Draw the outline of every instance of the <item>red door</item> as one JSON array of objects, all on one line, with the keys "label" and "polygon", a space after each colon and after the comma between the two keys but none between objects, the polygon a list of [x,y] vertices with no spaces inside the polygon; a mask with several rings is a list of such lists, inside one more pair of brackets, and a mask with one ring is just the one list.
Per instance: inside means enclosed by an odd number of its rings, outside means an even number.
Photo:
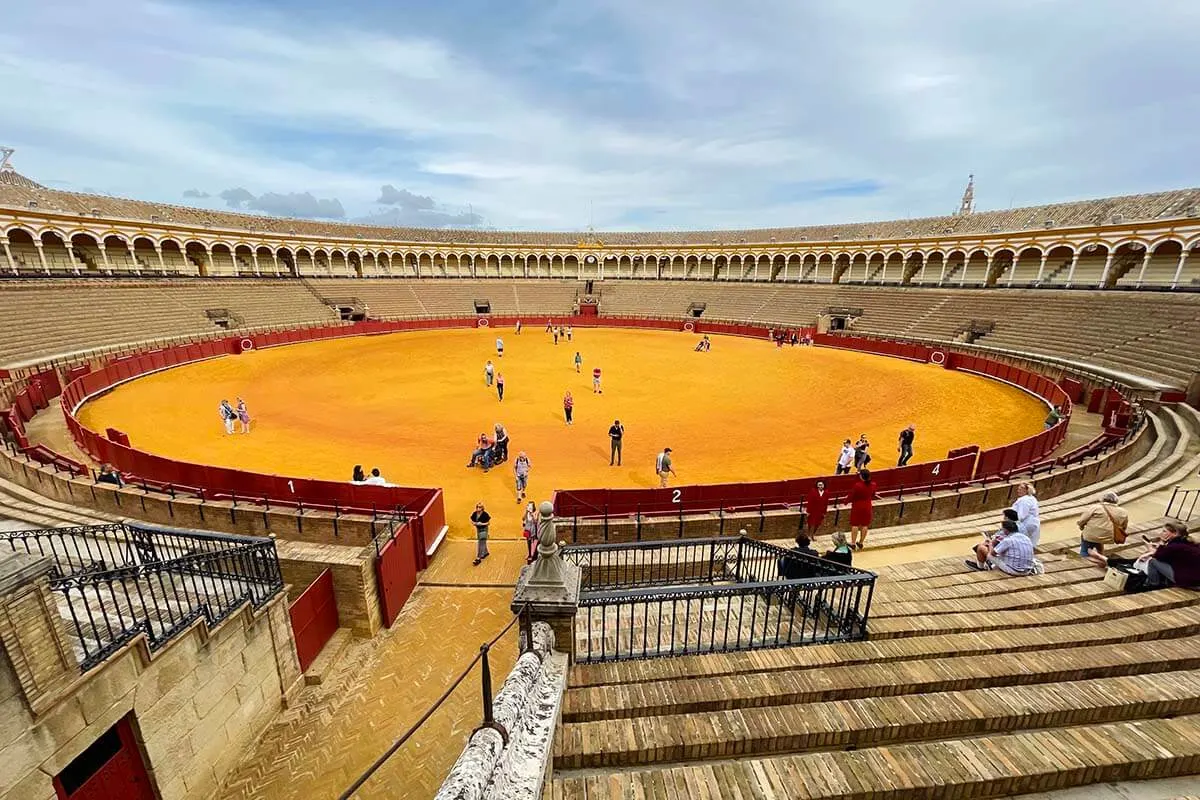
[{"label": "red door", "polygon": [[156,800],[156,795],[142,758],[128,716],[103,734],[53,779],[54,787],[60,800]]},{"label": "red door", "polygon": [[382,616],[385,627],[390,627],[414,588],[416,581],[416,568],[412,554],[412,531],[410,526],[405,523],[396,533],[394,538],[390,539],[381,547],[375,564],[377,581]]}]

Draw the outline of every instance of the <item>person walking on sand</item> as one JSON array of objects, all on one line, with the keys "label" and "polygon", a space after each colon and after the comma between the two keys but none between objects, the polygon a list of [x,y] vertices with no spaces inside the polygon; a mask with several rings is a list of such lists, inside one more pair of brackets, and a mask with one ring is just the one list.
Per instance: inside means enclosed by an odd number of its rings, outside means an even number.
[{"label": "person walking on sand", "polygon": [[849,474],[856,455],[855,450],[851,443],[851,439],[845,439],[839,454],[836,464],[835,475]]},{"label": "person walking on sand", "polygon": [[496,387],[499,401],[503,401],[504,393],[504,378],[502,373],[497,375],[496,380]]},{"label": "person walking on sand", "polygon": [[234,421],[237,417],[236,412],[230,404],[228,400],[221,400],[219,407],[219,412],[222,419],[226,434],[234,434]]},{"label": "person walking on sand", "polygon": [[559,330],[556,326],[552,331],[553,335],[553,342],[556,346],[558,344],[559,336]]},{"label": "person walking on sand", "polygon": [[487,387],[491,387],[494,381],[495,369],[492,361],[488,360],[485,365],[485,383]]},{"label": "person walking on sand", "polygon": [[624,431],[624,427],[619,419],[614,421],[609,430],[608,434],[610,437],[610,466],[614,466],[614,459],[616,466],[620,466],[622,457],[622,443]]},{"label": "person walking on sand", "polygon": [[568,342],[572,341],[573,335],[573,331],[572,326],[568,325],[565,330],[565,335]]},{"label": "person walking on sand", "polygon": [[660,480],[660,488],[666,488],[668,484],[668,476],[677,476],[672,466],[671,454],[673,450],[669,447],[665,447],[663,451],[659,453],[656,459],[656,472]]},{"label": "person walking on sand", "polygon": [[526,453],[522,450],[518,455],[514,463],[514,470],[516,493],[516,499],[518,503],[525,499],[528,479],[531,469],[531,463]]},{"label": "person walking on sand", "polygon": [[573,397],[570,391],[567,391],[564,396],[563,401],[564,414],[566,423],[569,426],[573,424],[573,408],[574,402]]},{"label": "person walking on sand", "polygon": [[602,393],[601,382],[601,370],[598,366],[593,369],[592,375],[593,379],[593,390],[594,394],[598,394]]},{"label": "person walking on sand", "polygon": [[518,319],[515,324],[515,334],[520,335],[522,327],[522,323],[520,319]]},{"label": "person walking on sand", "polygon": [[574,363],[577,374],[581,372],[582,359],[580,351],[576,351],[574,358]]},{"label": "person walking on sand", "polygon": [[251,419],[245,401],[238,396],[237,401],[236,412],[242,433],[247,434],[250,432],[250,427]]},{"label": "person walking on sand", "polygon": [[498,358],[502,358],[504,354],[504,343],[502,337],[497,337],[495,343]]},{"label": "person walking on sand", "polygon": [[907,465],[913,455],[913,444],[915,436],[915,425],[910,424],[900,432],[898,439],[898,449],[899,455],[898,466],[902,467]]},{"label": "person walking on sand", "polygon": [[473,566],[478,566],[489,554],[487,541],[490,521],[490,516],[482,502],[478,502],[473,513],[471,514],[470,519],[476,530],[477,554],[473,562]]}]

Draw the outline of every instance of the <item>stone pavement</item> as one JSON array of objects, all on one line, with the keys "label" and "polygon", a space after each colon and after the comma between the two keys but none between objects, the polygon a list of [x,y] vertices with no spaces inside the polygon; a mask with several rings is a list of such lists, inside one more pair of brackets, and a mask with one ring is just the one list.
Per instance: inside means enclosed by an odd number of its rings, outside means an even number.
[{"label": "stone pavement", "polygon": [[[407,730],[443,692],[478,651],[479,645],[496,635],[511,620],[509,605],[519,568],[524,562],[524,541],[491,541],[491,557],[473,568],[474,542],[446,541],[392,628],[371,640],[357,640],[350,645],[327,682],[304,689],[296,705],[280,714],[226,782],[221,797],[290,800],[335,798],[395,740]],[[428,798],[434,794],[481,716],[479,671],[477,667],[409,742],[397,752],[355,796],[362,798]],[[493,686],[497,691],[516,658],[516,627],[498,643],[492,654]]]}]

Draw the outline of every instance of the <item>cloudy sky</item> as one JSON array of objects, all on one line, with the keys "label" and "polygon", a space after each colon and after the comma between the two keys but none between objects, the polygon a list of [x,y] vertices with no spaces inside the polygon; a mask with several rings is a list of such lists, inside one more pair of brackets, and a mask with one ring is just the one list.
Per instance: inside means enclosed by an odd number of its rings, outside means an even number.
[{"label": "cloudy sky", "polygon": [[210,207],[412,224],[579,230],[737,228],[919,216],[951,212],[973,171],[981,209],[1200,185],[1200,60],[1196,46],[1200,4],[1197,0],[861,0],[815,3],[786,0],[461,0],[445,3],[380,0],[241,0],[234,2],[115,0],[7,0],[0,29],[0,144],[16,147],[17,169],[48,186]]}]

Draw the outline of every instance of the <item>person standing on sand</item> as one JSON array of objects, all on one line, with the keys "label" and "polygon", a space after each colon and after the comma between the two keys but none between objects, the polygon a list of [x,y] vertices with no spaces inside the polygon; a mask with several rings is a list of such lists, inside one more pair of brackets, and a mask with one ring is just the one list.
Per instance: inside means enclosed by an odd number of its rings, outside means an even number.
[{"label": "person standing on sand", "polygon": [[239,397],[237,399],[236,414],[241,427],[241,432],[247,435],[250,431],[250,427],[251,419],[245,401]]},{"label": "person standing on sand", "polygon": [[616,466],[620,466],[622,457],[622,444],[624,431],[624,427],[619,420],[615,420],[610,428],[608,434],[610,437],[610,466],[614,466],[614,459]]},{"label": "person standing on sand", "polygon": [[531,463],[526,453],[522,450],[518,455],[514,463],[514,472],[516,491],[516,499],[518,503],[525,499],[528,480],[531,469]]},{"label": "person standing on sand", "polygon": [[672,466],[671,454],[673,450],[669,447],[665,447],[663,451],[659,453],[656,459],[656,472],[660,480],[660,484],[661,488],[666,488],[668,483],[668,476],[677,476]]},{"label": "person standing on sand", "polygon": [[495,344],[498,358],[502,358],[504,354],[504,343],[502,337],[497,337]]},{"label": "person standing on sand", "polygon": [[515,326],[515,331],[516,335],[520,335],[522,327],[522,323],[520,319],[517,319]]},{"label": "person standing on sand", "polygon": [[502,374],[498,374],[496,378],[496,387],[499,401],[502,401],[504,396],[504,378]]},{"label": "person standing on sand", "polygon": [[913,454],[913,444],[915,437],[915,426],[911,424],[900,432],[898,439],[898,449],[899,455],[898,466],[902,467],[907,465]]},{"label": "person standing on sand", "polygon": [[488,360],[485,365],[485,382],[487,387],[491,387],[493,385],[495,370],[492,360]]},{"label": "person standing on sand", "polygon": [[574,402],[573,397],[570,391],[567,391],[564,396],[563,401],[564,414],[567,426],[573,425],[573,408]]},{"label": "person standing on sand", "polygon": [[473,562],[473,566],[478,566],[489,554],[487,541],[491,515],[486,511],[483,502],[478,502],[470,519],[476,530],[477,548],[477,555]]},{"label": "person standing on sand", "polygon": [[581,372],[582,359],[581,353],[577,351],[574,357],[574,363],[577,374]]}]

